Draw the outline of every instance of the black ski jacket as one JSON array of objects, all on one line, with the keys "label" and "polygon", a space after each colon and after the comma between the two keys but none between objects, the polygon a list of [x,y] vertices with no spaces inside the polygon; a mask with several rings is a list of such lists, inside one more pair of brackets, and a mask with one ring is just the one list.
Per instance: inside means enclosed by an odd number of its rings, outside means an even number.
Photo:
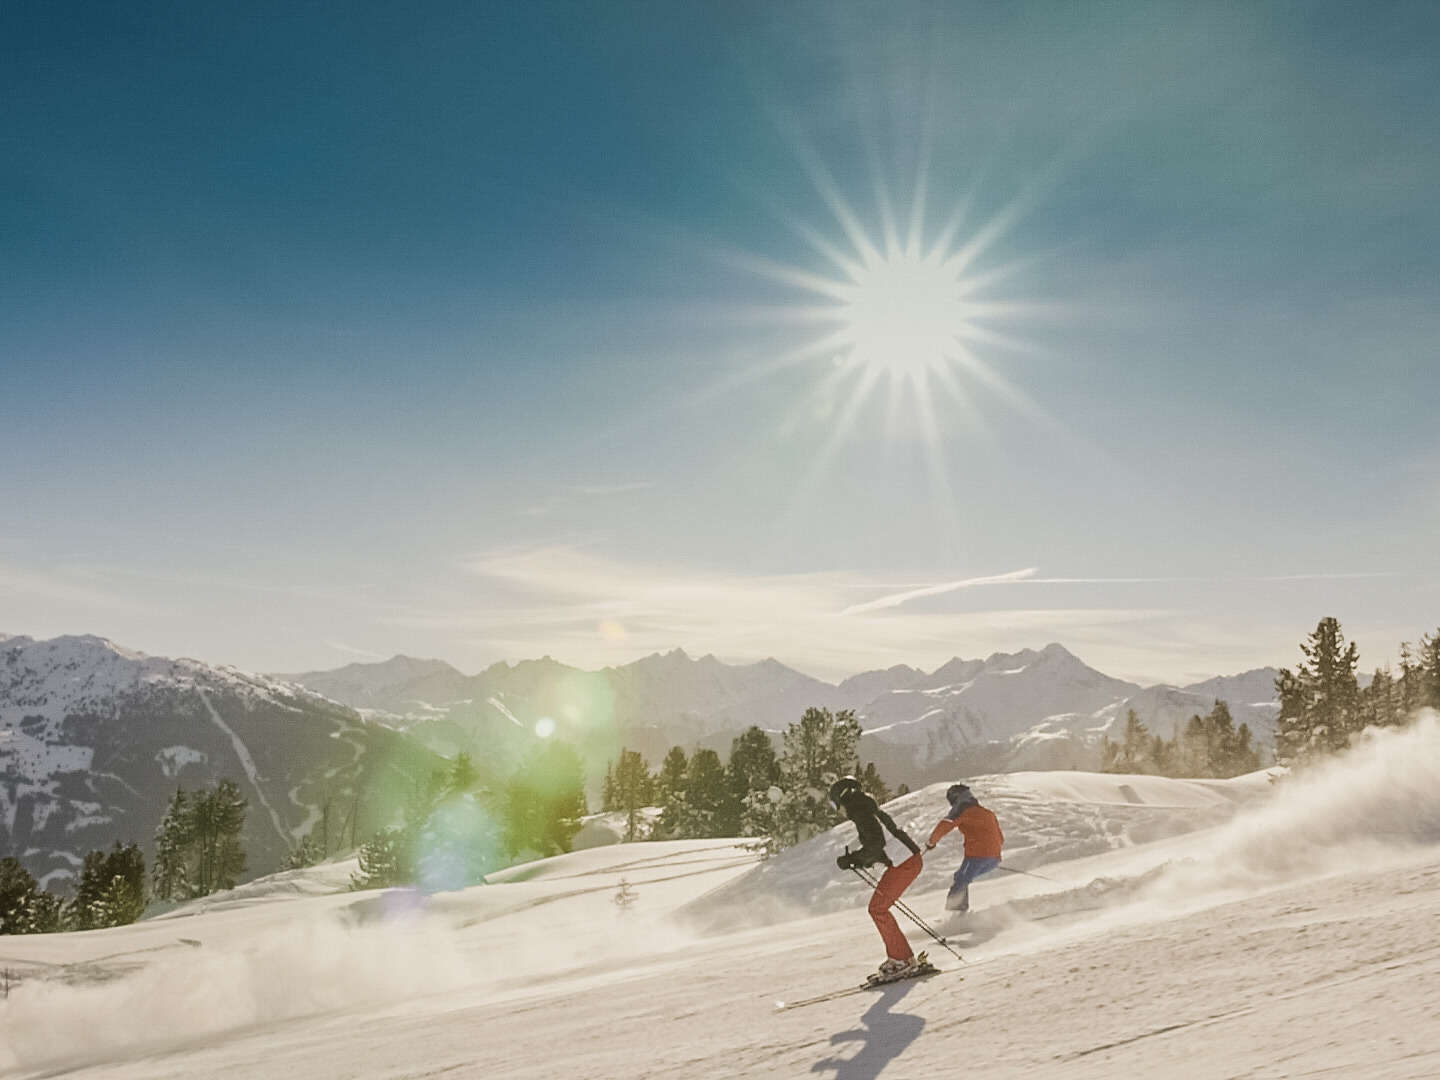
[{"label": "black ski jacket", "polygon": [[885,851],[886,841],[882,826],[905,845],[914,854],[920,854],[920,848],[912,838],[895,824],[893,820],[869,794],[857,792],[842,800],[841,807],[847,818],[856,825],[860,844],[860,851],[850,853],[849,864],[860,868],[883,862],[887,866],[894,865]]}]

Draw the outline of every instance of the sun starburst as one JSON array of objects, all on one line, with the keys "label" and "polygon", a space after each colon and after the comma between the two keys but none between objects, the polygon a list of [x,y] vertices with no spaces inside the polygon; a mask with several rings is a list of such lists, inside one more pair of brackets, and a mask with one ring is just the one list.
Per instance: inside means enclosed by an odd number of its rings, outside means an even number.
[{"label": "sun starburst", "polygon": [[818,194],[843,234],[837,239],[788,214],[779,216],[831,269],[799,266],[746,256],[743,265],[812,299],[778,307],[784,322],[809,324],[818,330],[768,360],[763,371],[806,364],[823,364],[815,393],[840,405],[830,416],[830,432],[816,462],[817,470],[856,432],[866,405],[880,386],[890,388],[889,432],[894,436],[912,432],[925,442],[939,495],[946,489],[940,443],[957,430],[986,432],[986,396],[1036,419],[1047,419],[1029,397],[1002,375],[988,357],[998,350],[1025,348],[1021,341],[997,329],[995,324],[1025,315],[1026,305],[994,296],[993,289],[1023,265],[1019,260],[982,268],[981,263],[1019,218],[1028,195],[1023,193],[997,214],[964,235],[970,200],[962,201],[943,224],[928,235],[925,229],[927,180],[920,177],[903,231],[896,224],[888,191],[878,189],[880,227],[873,236],[826,172],[811,159],[807,164]]}]

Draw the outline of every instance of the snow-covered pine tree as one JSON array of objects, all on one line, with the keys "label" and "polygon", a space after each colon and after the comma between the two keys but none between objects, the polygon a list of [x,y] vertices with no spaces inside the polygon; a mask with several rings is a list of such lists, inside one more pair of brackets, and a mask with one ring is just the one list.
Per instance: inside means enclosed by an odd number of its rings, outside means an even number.
[{"label": "snow-covered pine tree", "polygon": [[284,868],[288,870],[299,870],[313,865],[320,859],[318,846],[308,835],[303,838],[291,850],[284,863]]},{"label": "snow-covered pine tree", "polygon": [[406,834],[401,829],[386,829],[377,833],[362,845],[358,853],[358,871],[351,876],[351,888],[357,890],[389,887],[413,882],[415,875],[413,852]]},{"label": "snow-covered pine tree", "polygon": [[90,851],[84,858],[76,894],[64,909],[62,919],[69,928],[82,930],[119,926],[134,922],[145,908],[145,867],[143,855],[138,846],[133,844],[123,846],[117,841],[111,851]]},{"label": "snow-covered pine tree", "polygon": [[15,857],[0,858],[0,935],[54,932],[59,929],[61,901],[52,894],[40,889],[36,880]]}]

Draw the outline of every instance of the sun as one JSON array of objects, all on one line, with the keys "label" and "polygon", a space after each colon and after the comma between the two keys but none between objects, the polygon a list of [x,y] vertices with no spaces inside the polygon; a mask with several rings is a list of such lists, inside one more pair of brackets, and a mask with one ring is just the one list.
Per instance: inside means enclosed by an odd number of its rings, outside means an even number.
[{"label": "sun", "polygon": [[[871,441],[878,432],[889,442],[920,447],[934,503],[959,532],[958,513],[948,477],[952,441],[987,442],[995,436],[999,411],[1017,413],[1046,430],[1062,426],[1004,371],[1006,358],[1037,351],[1010,328],[1032,317],[1053,315],[1055,304],[1032,304],[999,293],[1032,262],[1005,240],[1043,188],[1044,177],[1021,184],[993,215],[974,219],[975,190],[961,194],[948,216],[932,224],[927,218],[931,178],[921,166],[908,207],[900,210],[888,187],[875,177],[875,222],[868,227],[815,154],[799,155],[834,226],[828,230],[771,203],[778,220],[805,244],[813,257],[796,264],[722,246],[713,251],[738,268],[763,277],[792,294],[742,308],[741,318],[773,323],[778,330],[754,362],[735,372],[726,384],[744,383],[792,369],[810,369],[815,378],[781,423],[780,431],[817,430],[821,442],[808,452],[806,476],[797,486],[797,506],[815,490],[844,444]],[[889,399],[882,420],[872,406],[878,395]]]},{"label": "sun", "polygon": [[996,326],[1031,314],[1031,305],[997,296],[994,290],[1026,264],[1020,257],[995,265],[990,258],[1034,194],[1024,188],[993,216],[967,229],[974,194],[963,197],[937,228],[926,228],[928,176],[918,177],[908,213],[901,218],[887,189],[877,186],[878,227],[868,228],[816,158],[806,161],[816,192],[838,226],[838,236],[782,211],[779,219],[822,260],[814,265],[783,263],[744,253],[729,254],[743,268],[806,296],[765,308],[782,326],[809,326],[813,331],[770,354],[747,373],[747,378],[798,366],[812,366],[817,373],[811,403],[801,402],[796,415],[825,416],[829,430],[814,466],[821,469],[842,443],[866,430],[867,406],[879,389],[889,386],[888,436],[921,439],[937,473],[942,472],[941,444],[958,431],[986,436],[995,403],[1046,422],[1043,411],[1002,373],[994,354],[1029,351],[1029,345]]},{"label": "sun", "polygon": [[843,329],[849,364],[870,373],[923,385],[930,376],[940,374],[955,361],[963,337],[972,331],[964,299],[964,285],[956,271],[934,253],[926,258],[910,252],[897,252],[888,257],[876,257],[857,268],[852,282],[841,290],[844,295],[835,314]]}]

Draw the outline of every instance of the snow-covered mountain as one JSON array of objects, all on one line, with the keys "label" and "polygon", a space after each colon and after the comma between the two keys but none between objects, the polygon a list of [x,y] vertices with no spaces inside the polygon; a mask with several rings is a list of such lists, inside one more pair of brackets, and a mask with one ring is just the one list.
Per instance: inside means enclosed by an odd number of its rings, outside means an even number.
[{"label": "snow-covered mountain", "polygon": [[444,704],[463,697],[468,678],[444,661],[397,655],[388,660],[376,663],[353,663],[339,669],[270,676],[275,680],[299,684],[334,701],[345,703],[357,708],[375,708],[398,714],[429,705]]},{"label": "snow-covered mountain", "polygon": [[352,812],[360,838],[389,823],[413,781],[441,763],[432,754],[398,733],[299,686],[191,660],[146,656],[95,636],[70,636],[41,641],[26,637],[0,636],[0,850],[16,856],[44,883],[57,885],[74,873],[88,850],[136,841],[149,853],[153,833],[176,786],[199,789],[226,777],[237,782],[250,805],[243,839],[252,873],[272,870],[320,817],[322,801],[330,801],[336,825]]},{"label": "snow-covered mountain", "polygon": [[[905,778],[910,782],[934,779],[945,773],[1074,766],[1088,742],[1086,734],[1036,740],[1035,730],[1050,717],[1065,712],[1088,714],[1122,701],[1140,690],[1139,686],[1106,676],[1087,665],[1057,643],[1041,649],[994,654],[983,660],[953,659],[916,685],[907,672],[900,672],[901,684],[856,707],[867,733],[865,751],[880,764],[882,774]],[[1061,744],[1066,749],[1062,761],[1052,763]],[[1035,745],[1044,746],[1046,754],[1036,755]]]},{"label": "snow-covered mountain", "polygon": [[1209,712],[1218,696],[1227,699],[1238,722],[1248,722],[1260,743],[1268,744],[1272,727],[1274,669],[1262,669],[1185,688],[1137,686],[1091,668],[1059,644],[969,660],[957,657],[930,673],[904,665],[858,674],[834,686],[771,660],[732,666],[708,655],[695,660],[679,649],[591,673],[545,658],[510,665],[501,662],[470,678],[443,664],[406,658],[290,678],[355,707],[390,710],[386,722],[402,727],[441,753],[520,753],[537,730],[556,732],[580,745],[592,762],[610,760],[621,746],[639,750],[655,765],[670,746],[708,746],[724,753],[735,736],[753,723],[778,734],[811,706],[855,709],[866,732],[861,754],[895,782],[916,784],[950,774],[1037,768],[1095,768],[1103,735],[1117,733],[1132,706],[1152,730],[1167,737],[1192,714]]},{"label": "snow-covered mountain", "polygon": [[730,739],[753,723],[769,730],[781,730],[811,705],[839,707],[848,699],[837,687],[800,673],[772,659],[744,665],[728,665],[709,655],[696,659],[677,649],[648,656],[625,666],[586,672],[546,657],[510,664],[499,662],[473,676],[463,676],[447,665],[400,656],[379,664],[353,664],[336,671],[279,676],[377,716],[447,756],[461,751],[512,762],[543,734],[556,734],[579,746],[592,762],[606,762],[623,747],[639,750],[655,764],[672,745],[713,745],[727,751]]}]

